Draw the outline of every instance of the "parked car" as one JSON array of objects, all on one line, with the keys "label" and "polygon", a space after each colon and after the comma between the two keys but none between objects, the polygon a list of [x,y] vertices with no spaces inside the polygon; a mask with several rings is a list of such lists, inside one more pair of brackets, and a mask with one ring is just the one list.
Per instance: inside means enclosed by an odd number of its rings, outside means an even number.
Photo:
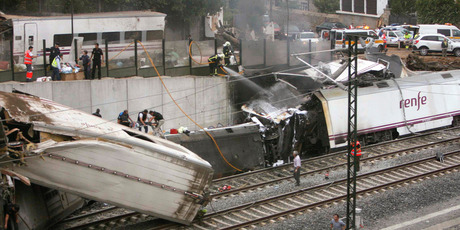
[{"label": "parked car", "polygon": [[289,29],[287,31],[284,27],[283,32],[286,39],[288,36],[288,32],[289,34],[289,39],[294,40],[300,32],[300,30],[297,26],[293,25],[289,25]]},{"label": "parked car", "polygon": [[329,30],[333,29],[348,28],[345,25],[339,22],[325,22],[318,26],[316,26],[316,31],[318,34],[321,33],[322,30]]},{"label": "parked car", "polygon": [[298,34],[296,39],[301,41],[305,43],[303,44],[308,44],[310,40],[313,43],[317,43],[319,40],[314,32],[302,32]]},{"label": "parked car", "polygon": [[442,42],[446,37],[449,43],[447,51],[449,53],[453,53],[455,56],[460,57],[460,42],[456,42],[445,36],[440,34],[427,34],[423,35],[419,35],[415,38],[414,45],[414,49],[419,51],[420,55],[424,56],[428,54],[429,53],[442,52],[441,45]]},{"label": "parked car", "polygon": [[394,30],[392,31],[385,31],[387,38],[387,45],[390,46],[398,46],[399,43],[403,48],[405,40],[403,32],[400,30]]}]

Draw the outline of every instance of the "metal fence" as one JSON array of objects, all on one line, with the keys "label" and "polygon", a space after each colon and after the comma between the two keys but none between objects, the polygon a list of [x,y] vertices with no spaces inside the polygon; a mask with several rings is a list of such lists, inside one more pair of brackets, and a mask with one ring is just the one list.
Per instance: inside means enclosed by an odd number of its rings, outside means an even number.
[{"label": "metal fence", "polygon": [[[201,75],[207,75],[208,67],[208,58],[217,53],[222,53],[221,47],[217,47],[216,40],[195,41],[187,40],[174,41],[158,40],[151,40],[140,42],[126,40],[120,41],[105,41],[100,46],[104,53],[104,58],[102,68],[102,77],[122,77],[135,75],[140,76],[156,76],[156,72],[152,70],[152,61],[160,74],[173,76],[190,74]],[[299,61],[292,57],[290,54],[314,52],[320,50],[330,49],[330,41],[307,42],[282,40],[274,40],[244,41],[240,40],[240,46],[235,48],[236,61],[247,68],[281,65],[291,66],[302,65]],[[13,42],[8,40],[2,40],[0,44],[0,81],[14,80],[19,81],[24,80],[26,68],[23,62],[25,53],[19,52],[13,52]],[[75,39],[74,44],[75,49],[68,47],[61,47],[61,51],[64,55],[64,61],[73,64],[78,63],[81,67],[83,63],[79,59],[85,49],[90,57],[96,40],[86,41]],[[39,46],[34,48],[33,54],[39,56],[33,60],[34,76],[47,76],[51,75],[49,68],[50,63],[49,54],[50,47],[46,47],[47,42],[43,40]],[[316,64],[320,61],[325,62],[332,60],[332,53],[319,53],[317,54],[309,54],[304,57],[310,64]]]}]

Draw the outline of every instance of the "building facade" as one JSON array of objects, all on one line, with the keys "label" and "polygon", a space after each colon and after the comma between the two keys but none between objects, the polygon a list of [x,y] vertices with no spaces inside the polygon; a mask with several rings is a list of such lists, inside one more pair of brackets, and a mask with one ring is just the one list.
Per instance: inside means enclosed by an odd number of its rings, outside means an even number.
[{"label": "building facade", "polygon": [[348,14],[365,16],[374,17],[381,17],[387,7],[388,3],[388,0],[340,0],[340,10],[336,13],[343,14]]}]

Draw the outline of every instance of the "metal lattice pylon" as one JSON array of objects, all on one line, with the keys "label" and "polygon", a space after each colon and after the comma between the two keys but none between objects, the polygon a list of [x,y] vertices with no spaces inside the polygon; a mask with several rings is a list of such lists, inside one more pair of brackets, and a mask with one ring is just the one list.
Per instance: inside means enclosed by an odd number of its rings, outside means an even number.
[{"label": "metal lattice pylon", "polygon": [[357,88],[358,90],[357,78],[358,68],[357,70],[358,60],[358,36],[351,35],[347,35],[348,49],[348,125],[348,134],[347,139],[348,143],[347,166],[347,202],[346,225],[346,229],[355,229],[356,205],[356,187],[357,157],[351,154],[352,152],[357,153],[356,144],[357,138]]}]

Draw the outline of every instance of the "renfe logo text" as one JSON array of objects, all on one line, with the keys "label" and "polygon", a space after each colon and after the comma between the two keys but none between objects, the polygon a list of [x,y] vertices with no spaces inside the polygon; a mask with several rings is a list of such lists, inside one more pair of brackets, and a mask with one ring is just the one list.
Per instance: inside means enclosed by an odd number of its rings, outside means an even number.
[{"label": "renfe logo text", "polygon": [[418,92],[418,94],[416,98],[412,98],[403,100],[400,101],[400,108],[402,109],[403,107],[407,108],[412,107],[417,107],[417,111],[419,110],[421,105],[425,105],[427,100],[427,97],[425,96],[420,96],[421,92]]}]

